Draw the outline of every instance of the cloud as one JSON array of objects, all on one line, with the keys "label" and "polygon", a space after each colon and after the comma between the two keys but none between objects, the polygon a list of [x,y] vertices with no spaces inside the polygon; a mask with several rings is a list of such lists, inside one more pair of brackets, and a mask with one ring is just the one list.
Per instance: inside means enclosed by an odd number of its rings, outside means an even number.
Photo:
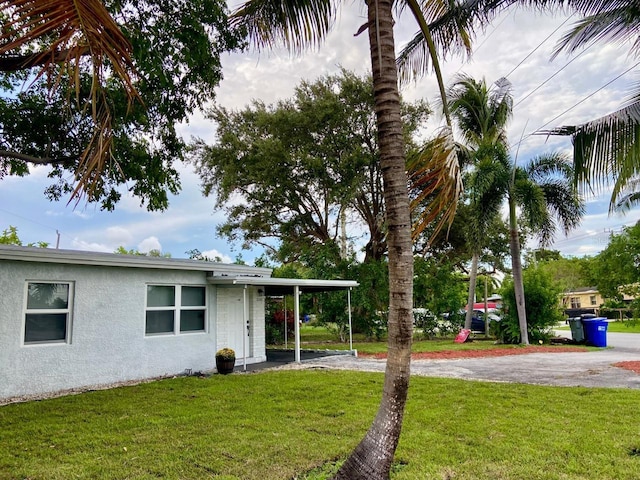
[{"label": "cloud", "polygon": [[114,246],[114,249],[120,246],[126,246],[132,243],[133,239],[133,236],[129,230],[129,229],[119,226],[113,226],[106,228],[106,231],[96,232],[95,236],[99,236],[106,237],[109,244]]},{"label": "cloud", "polygon": [[112,253],[115,249],[103,244],[90,242],[86,242],[85,240],[78,238],[74,238],[71,244],[71,248],[76,250],[87,251],[91,251],[108,253]]},{"label": "cloud", "polygon": [[141,241],[138,245],[138,250],[143,253],[147,253],[152,250],[156,250],[162,252],[162,246],[158,238],[154,236],[150,236]]},{"label": "cloud", "polygon": [[233,262],[232,258],[227,255],[222,253],[215,249],[212,249],[201,252],[203,256],[211,260],[218,261],[218,259],[223,263],[231,263]]}]

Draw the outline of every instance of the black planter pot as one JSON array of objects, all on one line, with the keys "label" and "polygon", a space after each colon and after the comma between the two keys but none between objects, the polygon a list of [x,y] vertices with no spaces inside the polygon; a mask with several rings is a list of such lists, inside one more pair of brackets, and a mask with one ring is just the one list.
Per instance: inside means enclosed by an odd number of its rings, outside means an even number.
[{"label": "black planter pot", "polygon": [[216,357],[216,367],[219,374],[228,374],[233,372],[235,364],[235,359],[227,359]]}]

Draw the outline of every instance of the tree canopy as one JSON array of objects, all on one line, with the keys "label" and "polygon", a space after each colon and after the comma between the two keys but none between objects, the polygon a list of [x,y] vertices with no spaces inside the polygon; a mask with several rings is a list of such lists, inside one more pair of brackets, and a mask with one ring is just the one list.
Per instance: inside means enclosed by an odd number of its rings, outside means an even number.
[{"label": "tree canopy", "polygon": [[[210,146],[198,141],[194,157],[205,195],[215,195],[216,205],[227,213],[227,220],[219,229],[219,233],[231,240],[241,240],[245,249],[254,244],[266,245],[277,259],[284,262],[297,260],[310,254],[316,247],[333,248],[336,256],[341,249],[343,259],[349,252],[344,243],[354,244],[362,235],[366,260],[378,260],[387,252],[385,214],[371,80],[343,70],[340,74],[323,77],[314,82],[303,81],[295,90],[293,98],[268,106],[257,100],[239,112],[216,106],[208,113],[217,124],[217,142]],[[428,109],[424,102],[403,105],[405,133],[409,145],[411,136],[427,117]]]},{"label": "tree canopy", "polygon": [[637,297],[640,293],[640,221],[631,227],[625,227],[620,234],[612,234],[609,243],[606,248],[597,255],[594,267],[594,274],[599,292],[606,298],[621,299],[623,293]]},{"label": "tree canopy", "polygon": [[[186,144],[176,131],[176,123],[187,121],[191,114],[215,96],[215,89],[222,77],[220,56],[223,52],[240,47],[238,36],[229,30],[226,3],[219,0],[112,0],[105,2],[106,9],[131,45],[131,81],[139,96],[132,103],[127,85],[111,75],[113,63],[104,58],[104,73],[96,79],[100,84],[100,96],[94,93],[95,78],[91,63],[82,59],[90,53],[87,47],[56,43],[56,33],[71,27],[65,22],[55,25],[51,34],[12,48],[9,42],[27,36],[13,18],[18,11],[10,8],[4,11],[6,31],[0,55],[0,87],[4,93],[0,101],[0,178],[9,175],[27,175],[33,165],[49,165],[52,183],[45,192],[50,199],[58,199],[70,193],[78,201],[83,192],[76,188],[77,183],[86,186],[87,201],[99,202],[103,209],[112,210],[122,195],[123,186],[151,210],[165,209],[168,204],[168,193],[177,193],[180,185],[175,162],[183,159]],[[32,54],[51,51],[51,58],[67,58],[72,47],[78,72],[69,71],[63,62],[50,62],[44,73]],[[102,157],[102,167],[86,163],[87,154]],[[100,123],[94,114],[96,110],[108,112],[108,124]],[[87,152],[95,147],[95,135],[100,135],[100,152]],[[44,23],[54,18],[44,14],[36,18]]]}]

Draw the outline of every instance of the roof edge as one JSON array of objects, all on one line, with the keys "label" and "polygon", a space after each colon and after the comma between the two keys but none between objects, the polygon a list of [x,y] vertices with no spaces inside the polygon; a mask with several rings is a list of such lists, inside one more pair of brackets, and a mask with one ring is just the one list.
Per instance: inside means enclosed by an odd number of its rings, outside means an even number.
[{"label": "roof edge", "polygon": [[212,272],[216,275],[248,275],[264,277],[270,277],[271,269],[265,268],[188,259],[179,259],[160,257],[151,257],[139,255],[125,255],[109,253],[72,250],[17,246],[13,245],[0,245],[0,261],[5,260],[63,264],[133,268],[143,268],[156,269],[201,271]]}]

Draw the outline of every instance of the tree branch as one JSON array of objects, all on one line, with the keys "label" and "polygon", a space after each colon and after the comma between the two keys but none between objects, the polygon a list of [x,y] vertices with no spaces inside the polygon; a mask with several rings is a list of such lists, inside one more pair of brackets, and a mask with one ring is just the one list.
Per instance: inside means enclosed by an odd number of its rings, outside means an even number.
[{"label": "tree branch", "polygon": [[35,157],[17,152],[10,151],[4,150],[0,150],[0,157],[7,157],[25,161],[37,165],[54,165],[63,164],[70,161],[74,160],[74,157],[52,158],[41,158]]},{"label": "tree branch", "polygon": [[84,46],[51,53],[43,52],[26,55],[10,55],[0,56],[0,71],[9,72],[21,70],[38,66],[42,66],[48,63],[64,63],[70,58],[76,58],[82,56],[90,55],[90,50],[88,46]]}]

